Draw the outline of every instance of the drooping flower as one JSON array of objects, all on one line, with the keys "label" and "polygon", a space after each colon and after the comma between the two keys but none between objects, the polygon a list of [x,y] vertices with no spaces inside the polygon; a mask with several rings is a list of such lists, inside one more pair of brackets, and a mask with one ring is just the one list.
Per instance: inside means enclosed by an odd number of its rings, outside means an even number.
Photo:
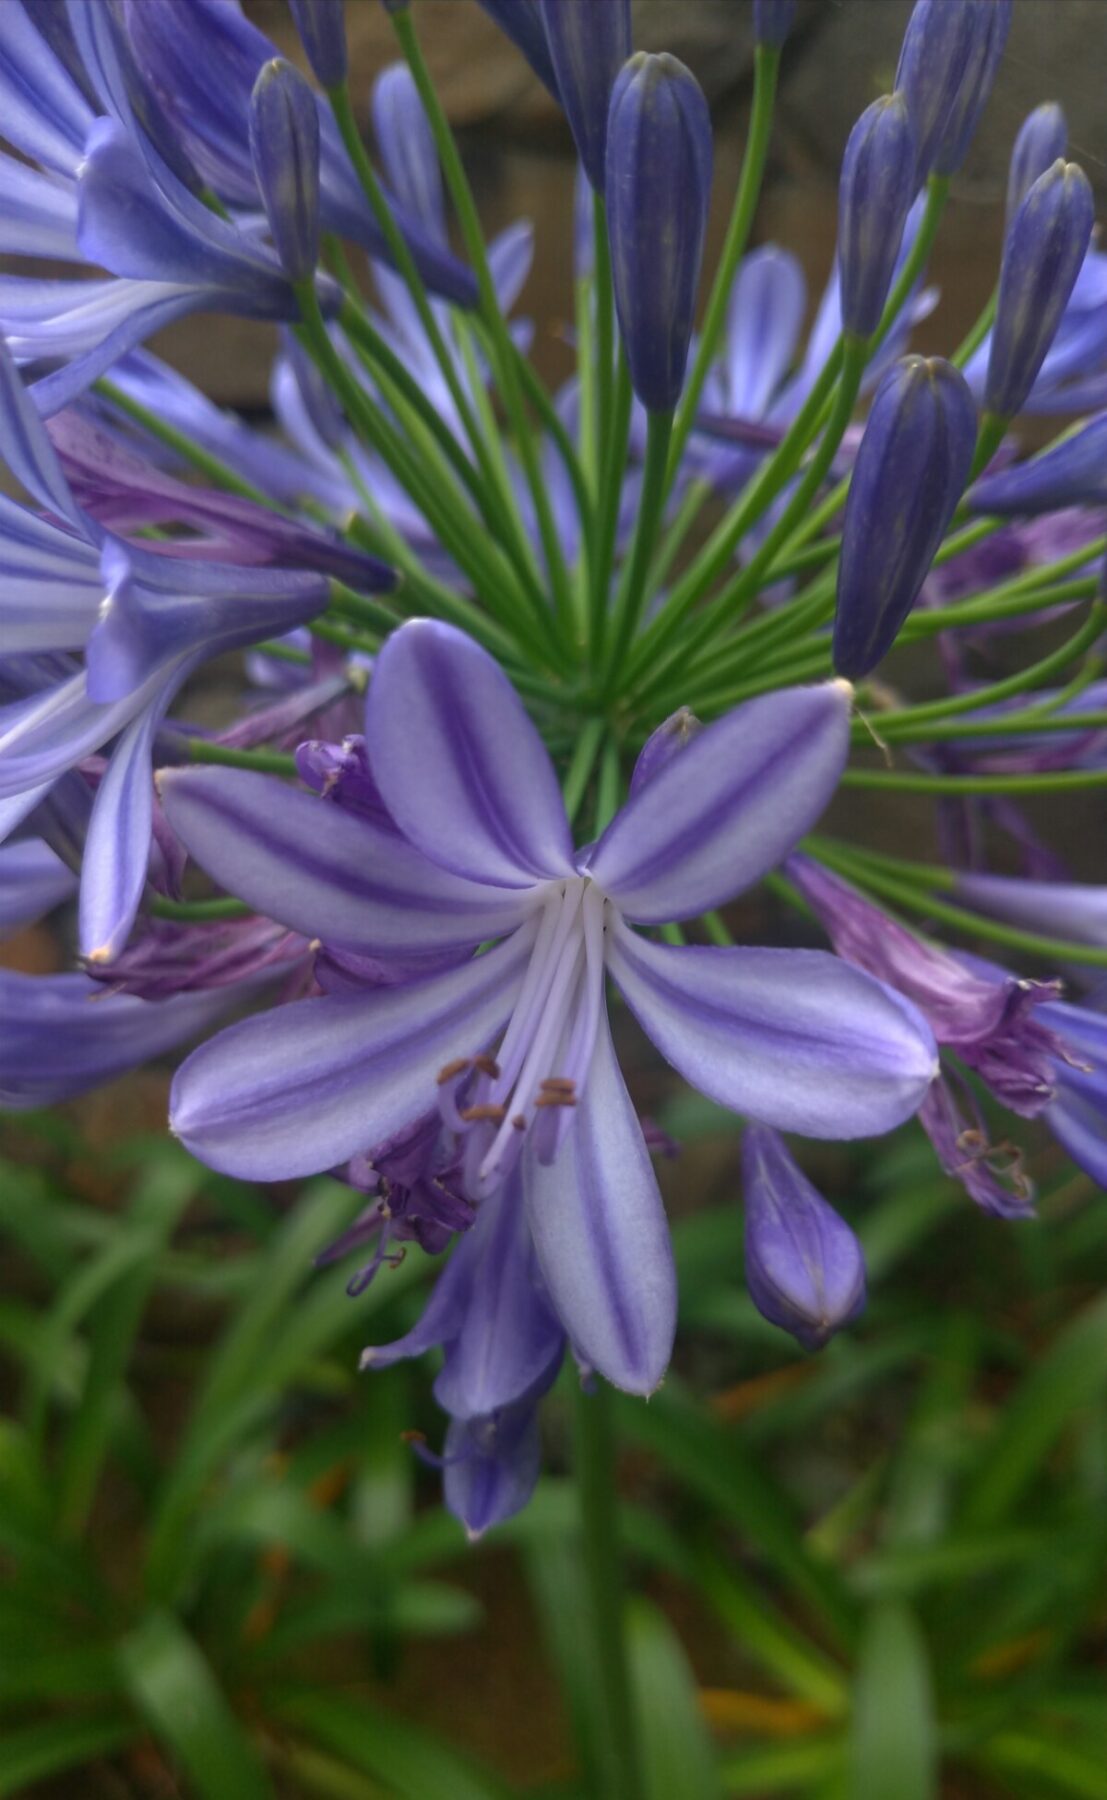
[{"label": "drooping flower", "polygon": [[822,1348],[835,1331],[854,1320],[865,1306],[866,1276],[862,1249],[855,1235],[802,1172],[777,1133],[762,1125],[748,1125],[742,1137],[742,1163],[747,1287],[759,1311],[773,1323],[792,1333],[807,1350]]},{"label": "drooping flower", "polygon": [[663,1371],[672,1335],[673,1281],[667,1230],[646,1147],[616,1061],[603,1000],[607,972],[663,1055],[700,1090],[749,1117],[812,1135],[859,1136],[886,1129],[916,1108],[935,1070],[931,1036],[912,1007],[836,958],[816,952],[672,948],[631,929],[696,916],[775,865],[828,802],[846,754],[849,695],[843,684],[784,691],[736,710],[697,735],[627,802],[596,843],[575,854],[551,762],[504,674],[482,650],[451,627],[419,620],[392,634],[371,681],[366,737],[371,775],[390,819],[389,829],[237,770],[169,770],[162,783],[169,819],[194,855],[225,888],[248,900],[263,890],[284,923],[342,949],[387,958],[458,952],[463,960],[386,990],[314,1000],[232,1028],[189,1060],[175,1084],[174,1129],[198,1154],[218,1167],[262,1179],[332,1166],[411,1125],[436,1091],[445,1121],[464,1138],[464,1187],[475,1200],[495,1194],[524,1158],[531,1229],[552,1303],[580,1355],[619,1384],[648,1391]]}]

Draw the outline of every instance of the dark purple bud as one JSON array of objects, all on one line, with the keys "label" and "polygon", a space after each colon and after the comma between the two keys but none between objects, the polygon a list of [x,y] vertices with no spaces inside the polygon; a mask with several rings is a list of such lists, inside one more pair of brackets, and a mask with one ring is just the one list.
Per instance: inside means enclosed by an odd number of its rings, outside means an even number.
[{"label": "dark purple bud", "polygon": [[1047,102],[1035,108],[1025,120],[1016,138],[1011,157],[1006,202],[1006,220],[1009,227],[1019,207],[1036,180],[1049,169],[1056,160],[1065,157],[1068,144],[1067,122],[1062,108],[1057,103]]},{"label": "dark purple bud", "polygon": [[397,62],[384,69],[374,85],[372,100],[374,130],[389,184],[399,204],[426,226],[436,242],[449,247],[441,170],[431,128],[407,63]]},{"label": "dark purple bud", "polygon": [[298,282],[312,277],[318,260],[320,129],[316,99],[305,79],[289,63],[273,58],[262,67],[251,94],[249,133],[254,168],[276,252],[289,281]]},{"label": "dark purple bud", "polygon": [[851,131],[844,155],[839,188],[839,275],[843,326],[846,331],[866,339],[875,331],[885,305],[915,187],[916,142],[905,99],[899,93],[879,99],[867,108]]},{"label": "dark purple bud", "polygon": [[620,70],[612,95],[607,147],[607,209],[616,309],[634,391],[648,410],[661,413],[674,407],[682,389],[702,258],[712,170],[712,136],[706,99],[691,72],[672,56],[637,54]]},{"label": "dark purple bud", "polygon": [[754,35],[756,43],[772,49],[781,49],[793,26],[796,9],[796,0],[754,0]]},{"label": "dark purple bud", "polygon": [[934,163],[935,173],[947,178],[960,168],[994,85],[1010,28],[1012,0],[968,0],[972,35],[963,75],[942,132]]},{"label": "dark purple bud", "polygon": [[330,89],[342,84],[346,79],[348,63],[344,10],[344,0],[289,0],[291,12],[312,72],[323,88]]},{"label": "dark purple bud", "polygon": [[1088,179],[1077,164],[1058,159],[1030,188],[1010,224],[1005,237],[984,398],[986,410],[1004,420],[1015,416],[1025,401],[1053,341],[1087,251],[1094,222],[1094,200]]},{"label": "dark purple bud", "polygon": [[923,184],[933,164],[965,72],[975,32],[971,6],[964,0],[917,0],[905,31],[894,87],[905,99],[916,142],[915,184]]},{"label": "dark purple bud", "polygon": [[1035,516],[1072,506],[1107,505],[1107,414],[1102,414],[1033,459],[984,478],[972,488],[968,501],[970,511],[980,514]]},{"label": "dark purple bud", "polygon": [[976,412],[969,388],[960,372],[944,360],[911,356],[895,364],[879,385],[856,459],[843,524],[833,648],[835,669],[853,680],[868,674],[891,647],[921,588],[968,479],[976,438]]},{"label": "dark purple bud", "polygon": [[629,0],[603,0],[602,4],[581,4],[581,0],[539,0],[557,91],[590,183],[599,194],[605,192],[605,159],[613,85],[632,49]]},{"label": "dark purple bud", "polygon": [[686,707],[681,707],[658,726],[647,740],[639,754],[630,781],[629,793],[631,798],[655,776],[703,730],[702,722]]},{"label": "dark purple bud", "polygon": [[542,16],[540,0],[478,0],[478,2],[517,47],[535,73],[559,103],[561,99]]},{"label": "dark purple bud", "polygon": [[765,1318],[791,1333],[808,1350],[821,1348],[837,1330],[859,1316],[867,1298],[863,1251],[854,1233],[804,1176],[776,1132],[765,1126],[750,1123],[743,1134],[742,1161],[745,1219],[746,1280],[752,1300]]}]

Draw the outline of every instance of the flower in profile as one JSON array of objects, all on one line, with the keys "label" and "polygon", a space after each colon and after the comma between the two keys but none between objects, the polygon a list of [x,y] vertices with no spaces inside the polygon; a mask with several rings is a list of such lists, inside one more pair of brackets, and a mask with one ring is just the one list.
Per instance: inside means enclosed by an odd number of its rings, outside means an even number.
[{"label": "flower in profile", "polygon": [[857,121],[846,144],[839,185],[838,256],[843,330],[864,340],[876,331],[887,298],[915,188],[916,139],[906,101],[900,93],[874,100]]},{"label": "flower in profile", "polygon": [[382,990],[326,995],[235,1026],[194,1055],[177,1075],[173,1128],[204,1161],[260,1180],[330,1168],[408,1127],[437,1095],[444,1122],[462,1139],[464,1192],[483,1203],[522,1165],[529,1221],[546,1290],[579,1355],[617,1384],[641,1392],[656,1386],[670,1352],[675,1296],[668,1232],[646,1145],[615,1056],[603,995],[608,973],[665,1058],[705,1094],[747,1116],[812,1136],[851,1137],[886,1131],[916,1109],[935,1071],[932,1036],[913,1006],[840,960],[823,952],[667,946],[633,930],[697,916],[750,884],[778,862],[826,806],[846,758],[850,691],[843,683],[786,690],[742,706],[701,731],[642,784],[595,843],[576,854],[550,758],[504,674],[472,640],[445,624],[413,620],[385,642],[371,682],[365,740],[386,824],[242,771],[167,770],[161,786],[169,820],[192,853],[229,892],[264,898],[290,928],[372,958],[439,958],[429,971]]},{"label": "flower in profile", "polygon": [[1094,223],[1094,197],[1086,175],[1078,165],[1058,158],[1030,187],[1006,230],[984,391],[985,407],[1001,420],[1015,416],[1030,393],[1056,335],[1088,250]]},{"label": "flower in profile", "polygon": [[747,1287],[759,1311],[771,1322],[792,1333],[807,1350],[820,1349],[838,1329],[854,1320],[865,1306],[866,1274],[862,1249],[854,1233],[807,1179],[777,1133],[762,1125],[748,1125],[743,1135],[742,1159]]}]

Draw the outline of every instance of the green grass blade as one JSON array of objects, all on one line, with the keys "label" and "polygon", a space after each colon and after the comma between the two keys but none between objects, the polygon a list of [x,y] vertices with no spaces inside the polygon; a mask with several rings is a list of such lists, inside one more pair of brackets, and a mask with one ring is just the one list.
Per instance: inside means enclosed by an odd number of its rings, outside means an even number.
[{"label": "green grass blade", "polygon": [[895,1601],[876,1605],[867,1621],[861,1642],[855,1685],[852,1751],[852,1800],[875,1800],[876,1796],[907,1800],[932,1800],[937,1792],[936,1742],[932,1719],[931,1686],[926,1647],[915,1618],[907,1608]]},{"label": "green grass blade", "polygon": [[274,1792],[263,1766],[196,1643],[169,1614],[153,1614],[120,1645],[121,1665],[133,1702],[157,1738],[187,1773],[198,1800],[275,1800]]}]

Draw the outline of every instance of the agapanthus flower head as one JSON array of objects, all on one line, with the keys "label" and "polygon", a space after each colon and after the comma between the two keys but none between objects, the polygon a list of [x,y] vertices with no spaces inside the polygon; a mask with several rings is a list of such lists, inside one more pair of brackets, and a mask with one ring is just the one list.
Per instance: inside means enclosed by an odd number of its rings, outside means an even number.
[{"label": "agapanthus flower head", "polygon": [[304,78],[289,63],[273,58],[260,71],[251,94],[250,141],[255,170],[274,245],[285,273],[293,283],[310,279],[318,260],[320,232],[319,201],[320,129],[315,97]]},{"label": "agapanthus flower head", "polygon": [[606,0],[600,5],[579,4],[577,0],[538,0],[557,92],[566,114],[580,158],[594,192],[602,194],[605,188],[609,110],[615,79],[632,51],[630,0]]},{"label": "agapanthus flower head", "polygon": [[846,146],[839,183],[838,252],[842,321],[845,331],[863,339],[875,332],[885,305],[915,187],[916,137],[905,98],[898,93],[874,101],[862,114],[852,130]]},{"label": "agapanthus flower head", "polygon": [[745,1254],[747,1287],[759,1311],[771,1322],[790,1332],[808,1351],[822,1347],[837,1330],[856,1319],[866,1301],[866,1273],[862,1249],[853,1231],[818,1192],[799,1167],[778,1134],[764,1125],[747,1125],[742,1142],[742,1174],[745,1215]]},{"label": "agapanthus flower head", "polygon": [[313,73],[323,88],[330,89],[340,85],[346,78],[348,63],[345,23],[345,0],[289,0],[291,13]]},{"label": "agapanthus flower head", "polygon": [[896,73],[895,91],[903,95],[915,135],[915,186],[922,184],[931,170],[966,72],[976,30],[972,0],[916,0],[906,28]]},{"label": "agapanthus flower head", "polygon": [[1068,130],[1066,117],[1060,105],[1055,102],[1046,102],[1033,109],[1024,121],[1015,139],[1010,160],[1005,215],[1008,228],[1030,188],[1057,160],[1065,158],[1068,145]]},{"label": "agapanthus flower head", "polygon": [[1094,199],[1087,177],[1078,165],[1058,158],[1030,187],[1009,224],[1005,238],[984,393],[986,410],[1001,419],[1013,418],[1027,398],[1051,346],[1088,249],[1094,221]]},{"label": "agapanthus flower head", "polygon": [[608,131],[606,193],[615,301],[634,391],[648,411],[665,412],[674,407],[682,389],[702,258],[712,171],[712,136],[706,99],[691,72],[672,56],[637,54],[620,70],[612,92]]},{"label": "agapanthus flower head", "polygon": [[918,596],[968,479],[976,436],[976,411],[968,386],[957,369],[941,359],[910,356],[895,365],[883,379],[875,397],[855,461],[843,526],[834,629],[834,667],[852,679],[868,674],[887,653]]}]

